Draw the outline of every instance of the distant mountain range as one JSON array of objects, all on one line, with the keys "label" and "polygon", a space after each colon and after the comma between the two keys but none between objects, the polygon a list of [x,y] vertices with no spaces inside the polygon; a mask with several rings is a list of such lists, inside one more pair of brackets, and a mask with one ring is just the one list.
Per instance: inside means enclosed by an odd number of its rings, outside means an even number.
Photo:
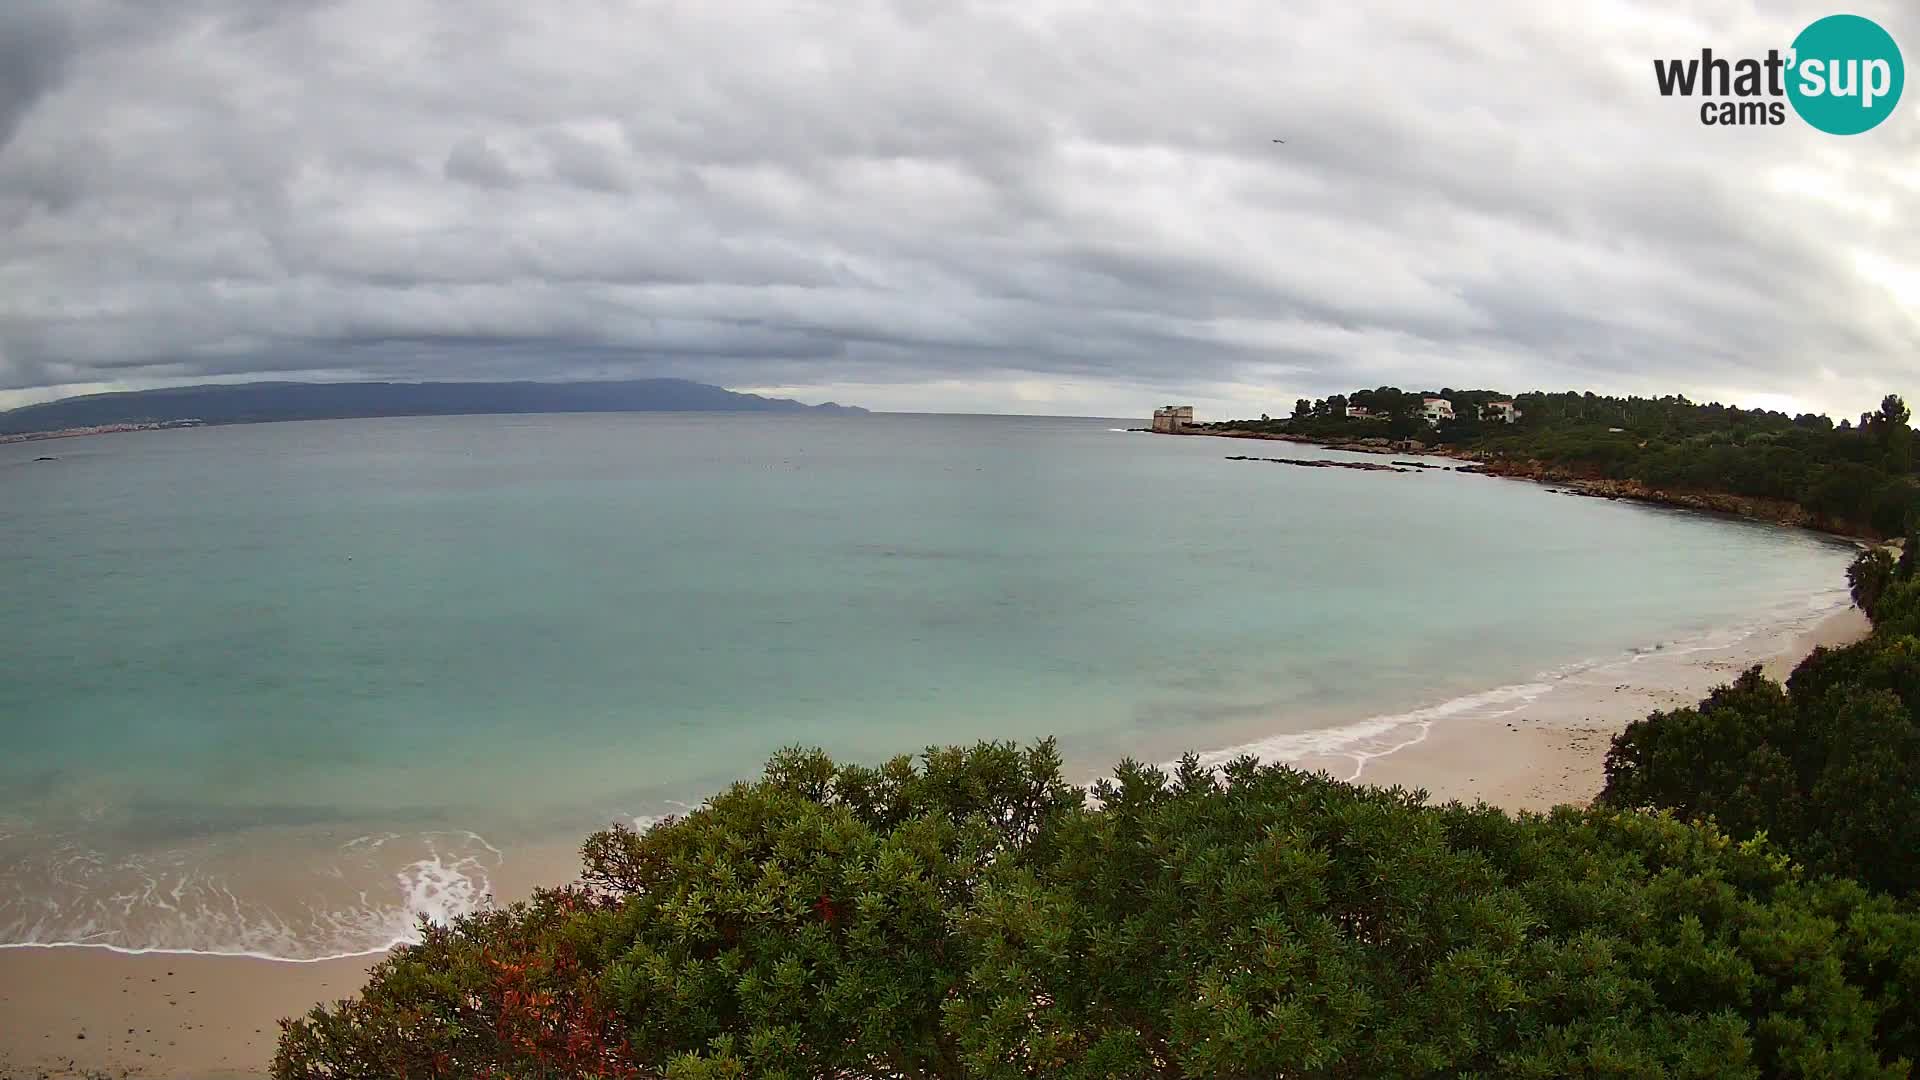
[{"label": "distant mountain range", "polygon": [[793,400],[733,392],[720,387],[677,379],[549,383],[536,382],[314,383],[272,382],[197,386],[79,396],[0,412],[0,436],[111,425],[174,423],[182,421],[221,424],[397,416],[603,412],[814,412],[861,414],[868,410],[830,403],[812,407]]}]

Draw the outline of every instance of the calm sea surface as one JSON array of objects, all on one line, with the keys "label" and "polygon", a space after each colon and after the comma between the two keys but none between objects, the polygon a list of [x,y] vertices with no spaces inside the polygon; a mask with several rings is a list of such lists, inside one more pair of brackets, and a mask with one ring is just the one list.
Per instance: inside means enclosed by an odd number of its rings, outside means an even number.
[{"label": "calm sea surface", "polygon": [[1803,533],[1590,499],[1480,476],[1314,470],[1223,460],[1230,453],[1353,458],[1303,447],[1125,433],[1115,421],[931,416],[820,417],[704,414],[383,419],[183,430],[0,446],[0,943],[76,942],[309,957],[378,947],[407,934],[412,911],[462,911],[522,848],[694,803],[791,743],[870,760],[936,743],[1058,735],[1070,760],[1092,769],[1126,755],[1159,759],[1295,733],[1303,745],[1337,745],[1356,724],[1544,679],[1570,664],[1816,616],[1841,602],[1847,548]]}]

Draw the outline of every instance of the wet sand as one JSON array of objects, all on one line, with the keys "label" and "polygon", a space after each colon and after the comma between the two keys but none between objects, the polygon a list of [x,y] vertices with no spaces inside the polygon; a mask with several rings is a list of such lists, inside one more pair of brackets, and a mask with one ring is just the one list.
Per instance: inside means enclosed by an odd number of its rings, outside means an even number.
[{"label": "wet sand", "polygon": [[[96,1076],[204,1080],[265,1076],[282,1019],[354,993],[377,956],[299,964],[239,957],[117,953],[90,948],[0,949],[0,1080]],[[1783,644],[1778,637],[1675,658],[1655,654],[1566,677],[1547,694],[1498,717],[1437,721],[1418,743],[1363,762],[1337,756],[1301,764],[1348,777],[1359,767],[1361,782],[1425,789],[1434,800],[1479,800],[1511,810],[1543,810],[1562,803],[1588,803],[1604,785],[1603,761],[1612,735],[1651,711],[1687,706],[1757,662],[1780,680],[1816,645],[1838,646],[1859,639],[1869,630],[1863,614],[1849,607]],[[570,848],[514,856],[515,878],[500,882],[500,896],[511,899],[542,883],[560,883],[578,867]]]}]

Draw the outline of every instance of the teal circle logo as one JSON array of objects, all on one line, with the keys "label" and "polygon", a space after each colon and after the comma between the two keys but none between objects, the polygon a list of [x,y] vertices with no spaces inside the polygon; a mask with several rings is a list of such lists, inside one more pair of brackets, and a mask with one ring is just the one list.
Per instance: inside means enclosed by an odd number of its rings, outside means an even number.
[{"label": "teal circle logo", "polygon": [[1793,42],[1788,96],[1796,112],[1810,125],[1829,134],[1852,135],[1871,130],[1887,118],[1898,102],[1904,86],[1904,67],[1900,50],[1890,34],[1873,21],[1856,15],[1843,14],[1824,17],[1805,28]]}]

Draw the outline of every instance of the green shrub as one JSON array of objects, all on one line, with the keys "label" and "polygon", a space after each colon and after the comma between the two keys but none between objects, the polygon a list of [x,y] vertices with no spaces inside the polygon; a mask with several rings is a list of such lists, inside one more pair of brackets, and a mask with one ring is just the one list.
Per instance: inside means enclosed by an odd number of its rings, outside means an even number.
[{"label": "green shrub", "polygon": [[1172,774],[1126,762],[1088,794],[1063,783],[1051,742],[1024,750],[995,743],[862,769],[799,750],[776,756],[761,781],[731,787],[691,814],[647,830],[610,829],[587,842],[583,884],[437,929],[380,965],[358,997],[286,1023],[273,1073],[282,1080],[361,1077],[1273,1077],[1476,1076],[1899,1077],[1915,1054],[1920,919],[1848,882],[1810,881],[1772,845],[1662,816],[1572,809],[1518,818],[1240,760],[1213,774],[1187,761]]},{"label": "green shrub", "polygon": [[1871,615],[1880,599],[1896,579],[1896,562],[1893,554],[1884,547],[1875,547],[1862,553],[1850,564],[1847,573],[1851,597],[1857,607]]}]

